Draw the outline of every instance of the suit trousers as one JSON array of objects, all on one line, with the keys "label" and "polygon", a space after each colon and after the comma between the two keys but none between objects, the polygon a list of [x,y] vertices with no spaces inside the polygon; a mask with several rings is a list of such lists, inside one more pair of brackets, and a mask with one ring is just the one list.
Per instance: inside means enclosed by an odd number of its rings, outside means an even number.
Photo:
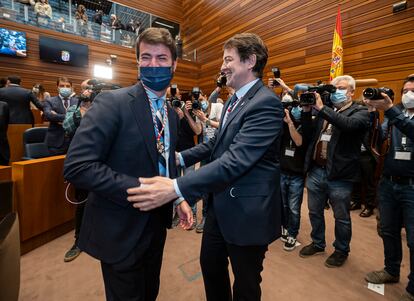
[{"label": "suit trousers", "polygon": [[[262,280],[260,273],[263,269],[263,261],[269,245],[255,246],[239,246],[226,242],[222,234],[214,213],[214,201],[210,200],[203,233],[200,260],[207,300],[208,301],[257,301],[261,299],[261,291],[260,284]],[[234,275],[233,292],[233,298],[232,296],[228,266],[229,258]]]},{"label": "suit trousers", "polygon": [[115,264],[108,264],[101,261],[101,266],[104,280],[106,297],[108,301],[155,301],[159,292],[160,278],[160,273],[162,262],[163,251],[166,238],[166,228],[159,210],[155,210],[150,213],[150,216],[144,231],[137,243],[135,247],[127,258]]}]

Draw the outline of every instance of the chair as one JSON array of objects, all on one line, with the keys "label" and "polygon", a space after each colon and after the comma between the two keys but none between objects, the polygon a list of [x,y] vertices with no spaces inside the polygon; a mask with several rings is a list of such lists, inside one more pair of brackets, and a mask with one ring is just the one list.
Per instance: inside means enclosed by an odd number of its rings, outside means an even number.
[{"label": "chair", "polygon": [[12,212],[13,208],[13,196],[12,198],[13,182],[11,181],[0,181],[0,194],[1,198],[0,205],[0,220],[1,220],[7,215]]},{"label": "chair", "polygon": [[18,300],[20,285],[20,245],[19,222],[17,213],[13,212],[8,214],[4,219],[0,221],[0,295],[0,300],[14,301]]},{"label": "chair", "polygon": [[23,134],[24,155],[23,160],[27,160],[46,157],[50,156],[47,146],[44,142],[48,128],[46,127],[33,127],[35,128],[30,128],[26,130]]}]

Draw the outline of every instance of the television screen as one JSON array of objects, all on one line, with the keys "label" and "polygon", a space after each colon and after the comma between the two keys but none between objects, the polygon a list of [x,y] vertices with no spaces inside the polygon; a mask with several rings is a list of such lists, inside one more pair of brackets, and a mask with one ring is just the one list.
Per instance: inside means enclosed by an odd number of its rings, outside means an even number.
[{"label": "television screen", "polygon": [[22,32],[15,31],[4,28],[0,28],[0,54],[12,56],[26,57],[26,33]]},{"label": "television screen", "polygon": [[46,37],[40,35],[39,43],[39,47],[40,59],[45,61],[50,62],[68,65],[80,67],[84,67],[88,66],[88,45],[78,44]]}]

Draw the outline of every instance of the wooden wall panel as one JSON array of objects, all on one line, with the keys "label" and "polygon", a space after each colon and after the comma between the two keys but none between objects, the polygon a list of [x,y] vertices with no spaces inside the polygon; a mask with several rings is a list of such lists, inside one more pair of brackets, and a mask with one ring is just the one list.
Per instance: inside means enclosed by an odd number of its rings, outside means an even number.
[{"label": "wooden wall panel", "polygon": [[118,0],[114,2],[149,13],[156,15],[165,19],[180,23],[183,21],[182,8],[182,0],[167,0],[169,1],[161,0]]},{"label": "wooden wall panel", "polygon": [[269,58],[265,73],[265,80],[272,75],[270,70],[273,65],[281,68],[282,78],[290,85],[300,82],[313,83],[319,80],[328,81],[329,72],[333,34],[338,3],[341,7],[344,54],[344,72],[358,78],[378,78],[380,86],[387,85],[396,90],[398,96],[404,77],[414,72],[414,3],[408,1],[408,9],[396,14],[391,13],[394,0],[361,1],[357,0],[318,0],[302,1],[298,0],[278,1],[269,1],[237,0],[231,1],[209,0],[199,1],[183,0],[184,20],[182,24],[185,52],[197,49],[198,61],[201,65],[199,84],[203,89],[209,91],[214,88],[214,79],[222,63],[222,46],[225,41],[236,33],[251,32],[258,34],[263,38],[269,50]]},{"label": "wooden wall panel", "polygon": [[[73,81],[76,92],[80,92],[80,83],[85,79],[92,77],[94,64],[103,64],[110,54],[115,54],[118,58],[116,64],[113,65],[113,82],[125,87],[137,82],[137,67],[134,49],[127,48],[103,43],[83,38],[78,36],[56,32],[31,26],[28,26],[0,19],[0,25],[10,29],[27,32],[27,52],[28,56],[25,58],[19,58],[0,56],[0,77],[6,77],[11,74],[16,74],[22,77],[22,85],[26,88],[31,88],[35,82],[39,82],[43,83],[46,89],[53,96],[57,94],[56,83],[56,79],[60,76],[67,76]],[[40,35],[82,44],[87,44],[89,47],[89,67],[83,68],[61,65],[40,61],[38,44]],[[178,66],[174,80],[181,88],[185,90],[197,85],[198,75],[200,65],[192,62],[179,60]]]}]

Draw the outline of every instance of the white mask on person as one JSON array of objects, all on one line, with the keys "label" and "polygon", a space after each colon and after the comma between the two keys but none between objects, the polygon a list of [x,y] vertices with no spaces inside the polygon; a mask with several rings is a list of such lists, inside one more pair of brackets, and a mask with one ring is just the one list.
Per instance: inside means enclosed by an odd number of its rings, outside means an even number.
[{"label": "white mask on person", "polygon": [[282,102],[292,102],[293,100],[292,96],[288,95],[290,94],[285,94],[282,98]]},{"label": "white mask on person", "polygon": [[404,93],[402,97],[402,102],[405,108],[408,109],[414,109],[414,93],[413,91],[409,91],[405,93]]}]

